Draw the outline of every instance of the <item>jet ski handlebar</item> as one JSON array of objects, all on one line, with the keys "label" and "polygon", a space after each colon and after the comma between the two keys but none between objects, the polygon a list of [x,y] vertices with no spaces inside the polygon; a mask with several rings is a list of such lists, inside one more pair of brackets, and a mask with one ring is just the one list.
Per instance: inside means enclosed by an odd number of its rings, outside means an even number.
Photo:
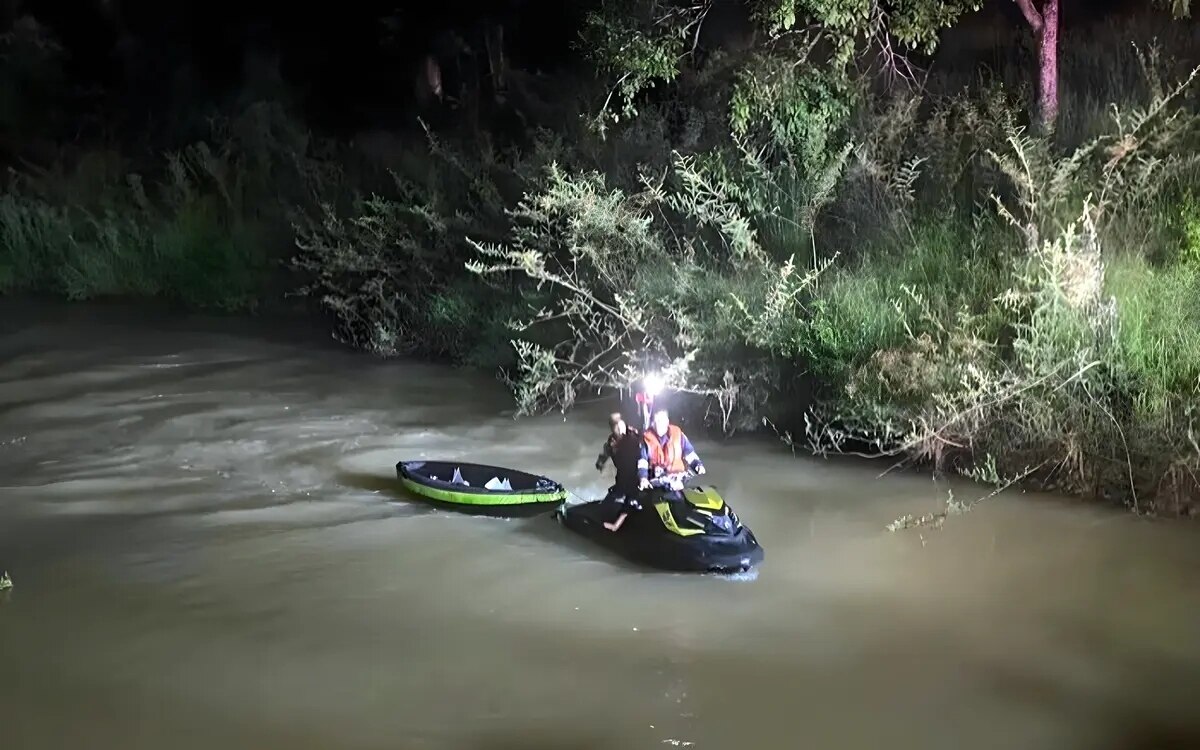
[{"label": "jet ski handlebar", "polygon": [[649,480],[650,487],[668,487],[679,484],[698,475],[689,469],[688,471],[662,475]]}]

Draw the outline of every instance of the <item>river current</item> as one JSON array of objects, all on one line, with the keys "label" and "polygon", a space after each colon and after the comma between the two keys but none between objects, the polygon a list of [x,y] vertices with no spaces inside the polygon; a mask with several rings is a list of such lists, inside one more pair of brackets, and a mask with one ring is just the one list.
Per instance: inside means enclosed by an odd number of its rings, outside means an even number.
[{"label": "river current", "polygon": [[723,441],[689,428],[714,483],[765,545],[766,561],[754,574],[735,577],[666,574],[632,567],[544,517],[500,520],[431,509],[400,492],[393,465],[405,458],[450,458],[497,464],[550,475],[584,498],[601,494],[612,476],[594,469],[611,403],[599,400],[569,414],[514,420],[508,393],[487,374],[403,361],[382,361],[339,348],[318,330],[293,323],[189,318],[114,307],[7,304],[0,325],[0,571],[9,571],[15,587],[0,596],[0,746],[14,750],[176,748],[597,749],[601,748],[1094,749],[1200,747],[1200,530],[1192,523],[1155,521],[1058,497],[1007,491],[935,530],[886,531],[890,520],[941,508],[950,489],[962,501],[987,489],[883,470],[887,465],[794,456],[776,441],[746,438]]}]

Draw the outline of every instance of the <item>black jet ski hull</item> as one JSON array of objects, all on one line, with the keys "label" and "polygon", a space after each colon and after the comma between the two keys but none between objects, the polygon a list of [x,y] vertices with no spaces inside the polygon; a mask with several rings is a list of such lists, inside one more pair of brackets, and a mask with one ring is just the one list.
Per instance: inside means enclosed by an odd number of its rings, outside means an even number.
[{"label": "black jet ski hull", "polygon": [[631,512],[620,529],[614,533],[602,525],[614,521],[621,512],[621,505],[601,500],[580,504],[564,505],[556,514],[560,522],[567,528],[639,564],[673,572],[735,573],[748,571],[761,563],[766,554],[749,528],[742,526],[733,534],[720,536],[703,534],[680,536],[665,530],[652,506]]}]

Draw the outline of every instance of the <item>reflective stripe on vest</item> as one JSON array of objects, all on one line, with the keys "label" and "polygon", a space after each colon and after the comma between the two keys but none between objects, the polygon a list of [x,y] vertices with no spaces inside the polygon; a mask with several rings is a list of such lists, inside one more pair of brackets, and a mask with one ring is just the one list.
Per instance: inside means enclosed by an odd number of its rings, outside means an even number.
[{"label": "reflective stripe on vest", "polygon": [[685,472],[687,468],[682,458],[682,432],[676,425],[670,425],[668,431],[668,439],[664,450],[659,437],[653,430],[649,430],[644,433],[644,440],[647,446],[650,468],[661,468],[667,473],[672,474]]}]

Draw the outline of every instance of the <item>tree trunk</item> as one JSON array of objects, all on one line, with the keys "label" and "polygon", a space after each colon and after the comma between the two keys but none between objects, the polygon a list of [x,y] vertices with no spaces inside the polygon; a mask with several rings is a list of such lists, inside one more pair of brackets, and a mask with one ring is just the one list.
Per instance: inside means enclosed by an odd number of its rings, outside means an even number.
[{"label": "tree trunk", "polygon": [[497,104],[503,103],[506,91],[506,80],[507,74],[503,38],[503,26],[498,23],[489,23],[485,29],[485,44],[488,60],[487,60],[491,83],[491,91],[493,99]]},{"label": "tree trunk", "polygon": [[441,68],[434,54],[427,54],[421,60],[414,84],[418,103],[423,107],[430,106],[435,99],[440,102],[443,98],[443,88]]},{"label": "tree trunk", "polygon": [[1057,48],[1059,24],[1059,0],[1043,0],[1040,12],[1034,5],[1034,0],[1015,0],[1031,28],[1038,43],[1038,93],[1036,119],[1038,125],[1046,134],[1053,130],[1058,113],[1057,60]]},{"label": "tree trunk", "polygon": [[1058,113],[1058,95],[1057,50],[1059,19],[1059,0],[1045,0],[1042,13],[1043,21],[1041,32],[1038,36],[1039,48],[1039,84],[1038,117],[1041,128],[1047,133],[1053,131]]}]

